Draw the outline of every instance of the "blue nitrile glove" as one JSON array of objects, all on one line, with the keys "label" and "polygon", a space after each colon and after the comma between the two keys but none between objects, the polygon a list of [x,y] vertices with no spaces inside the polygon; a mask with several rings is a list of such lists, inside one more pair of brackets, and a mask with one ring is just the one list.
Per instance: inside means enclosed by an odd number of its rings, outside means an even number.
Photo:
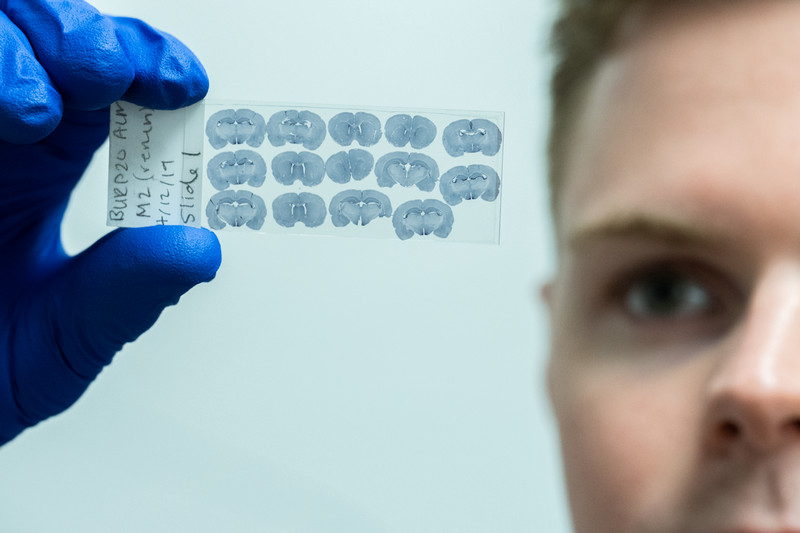
[{"label": "blue nitrile glove", "polygon": [[185,227],[156,227],[113,231],[77,257],[67,257],[60,243],[60,223],[71,191],[109,132],[109,105],[119,98],[152,108],[178,108],[198,101],[207,93],[208,81],[202,66],[192,53],[177,40],[133,19],[105,17],[81,0],[0,0],[0,444],[7,442],[24,429],[62,411],[74,403],[123,344],[135,339],[152,325],[164,307],[176,303],[181,295],[195,284],[213,279],[221,259],[218,241],[210,231]]}]

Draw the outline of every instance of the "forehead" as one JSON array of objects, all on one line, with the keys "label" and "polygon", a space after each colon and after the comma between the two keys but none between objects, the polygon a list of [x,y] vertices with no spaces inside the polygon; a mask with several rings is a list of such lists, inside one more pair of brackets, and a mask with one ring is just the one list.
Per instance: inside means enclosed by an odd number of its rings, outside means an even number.
[{"label": "forehead", "polygon": [[647,213],[688,224],[710,226],[756,239],[764,232],[800,241],[800,31],[800,1],[762,1],[682,2],[649,10],[629,22],[619,48],[602,62],[590,83],[567,157],[557,226],[562,244],[567,236],[606,219]]}]

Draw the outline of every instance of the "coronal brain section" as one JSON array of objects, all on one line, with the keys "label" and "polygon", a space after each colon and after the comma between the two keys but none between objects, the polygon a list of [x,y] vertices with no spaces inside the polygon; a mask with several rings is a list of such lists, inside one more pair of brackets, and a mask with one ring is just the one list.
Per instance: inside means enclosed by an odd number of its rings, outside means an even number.
[{"label": "coronal brain section", "polygon": [[259,113],[248,109],[227,109],[214,113],[209,119],[206,126],[206,132],[209,142],[214,149],[219,149],[228,144],[236,145],[247,144],[253,147],[257,147],[261,145],[264,139],[266,127],[264,119]]},{"label": "coronal brain section", "polygon": [[315,150],[321,145],[326,136],[325,121],[317,114],[307,110],[285,110],[274,113],[266,124],[267,138],[272,145],[278,147],[287,144],[300,144],[308,150]]},{"label": "coronal brain section", "polygon": [[324,200],[320,197],[311,193],[304,192],[302,193],[288,193],[278,196],[273,202],[272,207],[274,220],[280,225],[284,227],[290,228],[299,222],[310,228],[321,226],[326,216],[326,206]]},{"label": "coronal brain section", "polygon": [[403,147],[410,143],[411,147],[415,149],[421,149],[430,145],[436,137],[437,130],[435,124],[427,118],[419,115],[412,116],[407,114],[397,114],[388,119],[385,125],[386,138],[394,147]]},{"label": "coronal brain section", "polygon": [[402,204],[396,209],[392,220],[397,236],[402,240],[406,240],[416,235],[422,236],[435,235],[441,238],[446,238],[452,230],[454,219],[451,208],[443,202],[437,200],[427,199],[410,201]]},{"label": "coronal brain section", "polygon": [[442,136],[443,145],[450,156],[460,156],[466,153],[481,153],[488,156],[496,155],[499,151],[502,139],[500,131],[497,125],[487,119],[475,119],[471,120],[464,119],[453,122],[446,127]]},{"label": "coronal brain section", "polygon": [[233,185],[247,184],[254,187],[258,187],[264,183],[267,170],[266,163],[260,155],[250,150],[241,150],[234,152],[224,152],[217,155],[210,160],[207,169],[207,176],[214,187],[218,190],[224,190]]},{"label": "coronal brain section", "polygon": [[347,183],[351,180],[362,180],[372,171],[374,160],[372,154],[365,150],[359,149],[351,149],[349,152],[341,151],[330,156],[325,165],[325,171],[332,181],[341,184]]},{"label": "coronal brain section", "polygon": [[380,139],[382,135],[380,120],[375,115],[364,112],[342,112],[331,118],[328,124],[328,130],[332,139],[342,146],[348,146],[355,140],[359,145],[368,147],[377,143]]},{"label": "coronal brain section", "polygon": [[365,226],[375,218],[391,216],[392,210],[391,202],[387,196],[375,190],[347,190],[339,193],[333,197],[329,209],[333,226],[342,227],[352,223],[356,226]]},{"label": "coronal brain section", "polygon": [[452,206],[458,205],[463,200],[473,200],[479,198],[489,202],[494,201],[499,193],[499,178],[497,172],[491,167],[484,165],[471,165],[469,166],[458,166],[451,169],[442,175],[439,186],[440,191],[445,201]]},{"label": "coronal brain section", "polygon": [[432,158],[421,153],[393,152],[380,157],[374,167],[378,185],[382,187],[392,187],[396,184],[406,187],[417,186],[421,191],[430,192],[435,188],[439,173],[438,166]]},{"label": "coronal brain section", "polygon": [[319,155],[309,152],[284,152],[274,157],[271,163],[272,172],[276,180],[283,185],[290,185],[299,180],[304,186],[314,186],[321,183],[325,174],[325,163]]},{"label": "coronal brain section", "polygon": [[264,201],[257,195],[249,191],[227,190],[216,194],[211,198],[207,206],[206,211],[209,226],[213,229],[220,230],[227,226],[238,227],[246,226],[255,230],[260,229],[264,223],[267,212]]}]

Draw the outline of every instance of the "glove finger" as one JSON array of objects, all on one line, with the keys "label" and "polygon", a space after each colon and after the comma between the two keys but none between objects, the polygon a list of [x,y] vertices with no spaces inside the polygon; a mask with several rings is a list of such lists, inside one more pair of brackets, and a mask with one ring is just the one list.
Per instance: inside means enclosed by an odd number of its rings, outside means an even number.
[{"label": "glove finger", "polygon": [[175,109],[192,104],[202,99],[208,91],[209,83],[207,75],[198,58],[182,43],[174,37],[158,30],[137,19],[121,17],[111,17],[117,27],[117,35],[135,69],[135,78],[122,98],[138,105],[159,109]]},{"label": "glove finger", "polygon": [[16,143],[31,143],[42,139],[55,129],[61,119],[62,109],[62,102],[58,92],[52,83],[47,73],[37,60],[33,50],[25,35],[0,11],[0,140]]},{"label": "glove finger", "polygon": [[77,109],[90,110],[107,106],[118,99],[129,87],[134,77],[134,69],[117,39],[113,22],[99,13],[96,9],[81,0],[7,0],[6,14],[27,36],[41,64],[48,73],[61,94],[65,106]]},{"label": "glove finger", "polygon": [[0,235],[0,249],[17,250],[13,257],[4,257],[0,270],[0,276],[13,264],[22,269],[21,275],[31,275],[31,266],[50,262],[49,251],[60,251],[60,222],[71,191],[88,165],[96,149],[102,145],[108,134],[109,113],[107,109],[88,112],[65,109],[60,123],[52,133],[39,143],[22,145],[0,142],[0,159],[3,163],[3,170],[0,174],[0,211],[4,230]]},{"label": "glove finger", "polygon": [[23,304],[11,346],[13,391],[23,419],[30,425],[64,410],[77,400],[90,383],[120,348],[151,327],[164,308],[177,302],[180,296],[195,285],[212,279],[222,259],[216,235],[207,230],[180,226],[163,226],[120,230],[108,234],[83,253],[69,261],[65,267],[45,284],[37,295]]}]

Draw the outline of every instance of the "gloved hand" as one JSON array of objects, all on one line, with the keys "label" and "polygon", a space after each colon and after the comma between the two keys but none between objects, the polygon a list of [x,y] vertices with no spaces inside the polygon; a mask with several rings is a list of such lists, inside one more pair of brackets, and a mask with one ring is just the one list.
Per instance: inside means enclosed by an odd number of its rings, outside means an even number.
[{"label": "gloved hand", "polygon": [[60,243],[60,223],[71,191],[109,132],[109,105],[120,98],[150,108],[174,109],[204,98],[209,83],[197,58],[181,42],[134,19],[106,17],[81,0],[0,0],[0,445],[27,428],[73,404],[124,343],[132,341],[153,324],[164,307],[174,304],[192,285],[213,279],[222,257],[216,236],[206,230],[168,226],[114,231],[74,258],[66,255]]}]

